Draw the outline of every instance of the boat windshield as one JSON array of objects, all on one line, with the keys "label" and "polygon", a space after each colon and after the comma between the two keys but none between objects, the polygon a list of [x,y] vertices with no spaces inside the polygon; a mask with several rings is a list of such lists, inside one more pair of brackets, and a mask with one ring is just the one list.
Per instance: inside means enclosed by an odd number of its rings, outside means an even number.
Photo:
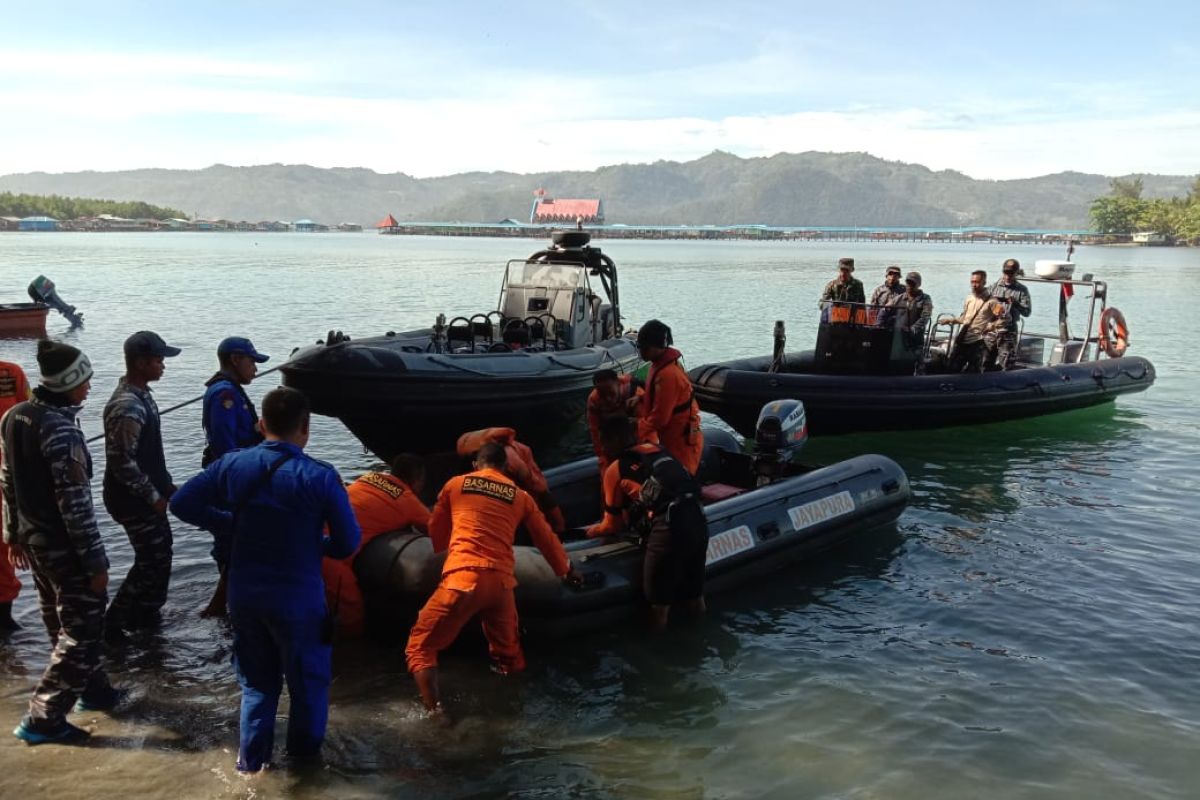
[{"label": "boat windshield", "polygon": [[509,261],[507,269],[507,286],[514,287],[556,289],[565,289],[574,290],[577,286],[586,285],[585,268],[575,264],[547,263],[532,263],[524,261]]}]

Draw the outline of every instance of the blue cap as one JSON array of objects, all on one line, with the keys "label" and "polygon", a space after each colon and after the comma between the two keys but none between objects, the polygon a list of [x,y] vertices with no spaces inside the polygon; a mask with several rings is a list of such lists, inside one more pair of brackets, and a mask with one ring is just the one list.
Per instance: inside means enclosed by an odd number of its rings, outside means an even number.
[{"label": "blue cap", "polygon": [[241,354],[249,356],[257,363],[262,363],[269,360],[269,356],[258,352],[248,338],[234,336],[225,338],[219,345],[217,350],[218,356],[237,354]]}]

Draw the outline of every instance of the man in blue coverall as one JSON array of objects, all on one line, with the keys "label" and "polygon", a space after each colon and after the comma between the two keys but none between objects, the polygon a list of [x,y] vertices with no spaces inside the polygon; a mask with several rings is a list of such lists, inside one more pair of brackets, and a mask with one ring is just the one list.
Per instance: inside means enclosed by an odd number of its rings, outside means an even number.
[{"label": "man in blue coverall", "polygon": [[300,763],[317,759],[327,726],[333,624],[328,612],[321,575],[321,557],[344,558],[356,550],[361,534],[337,470],[302,453],[309,437],[309,405],[303,394],[282,386],[265,395],[260,426],[266,441],[255,447],[226,454],[178,489],[169,506],[180,519],[212,531],[231,531],[232,545],[228,573],[228,609],[233,631],[233,662],[242,690],[238,771],[256,772],[268,764],[272,755],[275,717],[284,679],[291,699],[286,746],[290,758]]},{"label": "man in blue coverall", "polygon": [[253,404],[242,387],[251,383],[257,373],[258,365],[269,360],[269,356],[257,352],[250,340],[243,337],[226,337],[218,346],[219,371],[207,381],[202,407],[202,424],[207,439],[201,466],[206,467],[230,450],[254,446],[263,440],[257,426],[258,417]]}]

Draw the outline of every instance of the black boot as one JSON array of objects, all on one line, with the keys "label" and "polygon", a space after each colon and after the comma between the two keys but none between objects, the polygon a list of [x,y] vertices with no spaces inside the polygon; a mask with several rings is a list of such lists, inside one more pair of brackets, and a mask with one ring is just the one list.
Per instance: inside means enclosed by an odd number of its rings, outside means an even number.
[{"label": "black boot", "polygon": [[12,632],[21,629],[22,626],[13,619],[12,614],[12,601],[0,603],[0,635]]}]

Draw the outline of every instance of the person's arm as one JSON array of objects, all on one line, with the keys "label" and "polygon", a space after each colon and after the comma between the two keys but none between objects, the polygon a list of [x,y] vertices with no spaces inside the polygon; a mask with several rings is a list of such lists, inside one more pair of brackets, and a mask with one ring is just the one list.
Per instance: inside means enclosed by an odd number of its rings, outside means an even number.
[{"label": "person's arm", "polygon": [[654,377],[655,389],[653,406],[644,408],[646,425],[655,431],[661,431],[666,428],[673,414],[674,409],[681,403],[691,389],[691,385],[678,362],[674,362],[669,366],[656,372]]},{"label": "person's arm", "polygon": [[22,545],[18,537],[15,484],[13,480],[8,458],[3,449],[3,434],[0,430],[0,493],[3,499],[3,518],[0,522],[3,541],[10,546],[14,544]]},{"label": "person's arm", "polygon": [[325,472],[324,492],[326,501],[323,514],[327,525],[328,536],[323,539],[323,554],[327,557],[335,559],[345,558],[356,551],[361,540],[361,530],[352,510],[346,490],[340,478],[333,469],[329,468]]},{"label": "person's arm", "polygon": [[623,531],[625,527],[625,512],[626,497],[621,485],[621,481],[619,469],[619,461],[614,461],[607,468],[603,477],[603,487],[604,515],[600,522],[586,528],[586,535],[590,538],[617,534]]},{"label": "person's arm", "polygon": [[221,497],[220,486],[220,468],[223,461],[219,460],[189,480],[175,492],[170,500],[169,507],[172,513],[181,520],[217,535],[226,535],[232,532],[233,520],[233,512],[220,506]]},{"label": "person's arm", "polygon": [[209,445],[213,454],[223,454],[240,447],[236,436],[238,420],[238,399],[233,391],[228,388],[215,393],[208,401],[209,405],[209,427],[207,432]]},{"label": "person's arm", "polygon": [[97,523],[93,505],[86,447],[82,431],[71,425],[63,424],[43,439],[43,454],[50,467],[53,493],[58,510],[63,520],[70,543],[88,575],[94,577],[107,573],[109,564]]},{"label": "person's arm", "polygon": [[524,507],[522,521],[536,546],[545,558],[557,576],[566,577],[571,570],[571,564],[562,544],[531,496],[523,492],[518,492]]},{"label": "person's arm", "polygon": [[820,301],[821,302],[829,301],[833,299],[833,296],[835,281],[831,281],[825,285]]},{"label": "person's arm", "polygon": [[[142,416],[144,409],[138,404],[123,403],[114,413],[105,415],[105,448],[108,465],[117,481],[150,506],[154,506],[160,502],[161,496],[137,462],[136,455],[144,423]],[[165,513],[165,507],[160,509]]]},{"label": "person's arm", "polygon": [[399,499],[397,504],[398,520],[397,527],[403,527],[410,526],[424,533],[429,532],[430,510],[412,491],[406,491]]},{"label": "person's arm", "polygon": [[433,552],[442,552],[448,548],[452,528],[450,490],[450,486],[446,485],[440,492],[429,520],[428,532],[432,542]]},{"label": "person's arm", "polygon": [[600,415],[595,409],[591,398],[589,397],[586,414],[588,429],[595,454],[600,457],[603,452],[600,437]]},{"label": "person's arm", "polygon": [[1022,288],[1020,291],[1016,292],[1012,298],[1014,306],[1021,317],[1028,317],[1031,312],[1031,296],[1027,288]]}]

